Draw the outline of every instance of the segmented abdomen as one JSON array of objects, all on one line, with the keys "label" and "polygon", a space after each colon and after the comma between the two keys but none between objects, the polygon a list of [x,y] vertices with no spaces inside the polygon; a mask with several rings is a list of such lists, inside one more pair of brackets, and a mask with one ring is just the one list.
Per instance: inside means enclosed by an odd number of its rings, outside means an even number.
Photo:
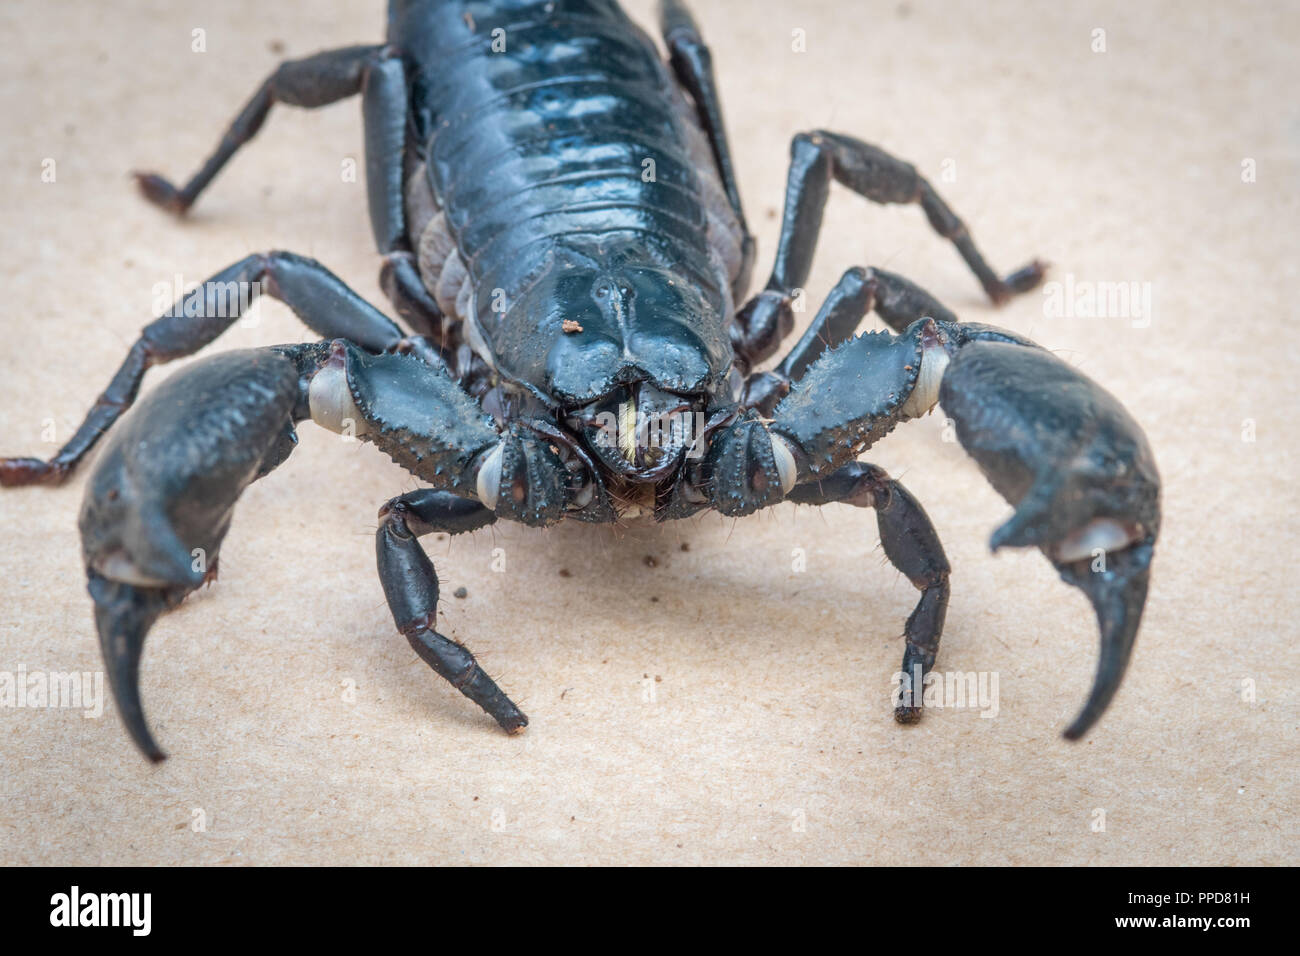
[{"label": "segmented abdomen", "polygon": [[707,141],[652,42],[612,3],[585,1],[478,5],[450,4],[403,37],[418,70],[413,89],[417,126],[425,126],[427,173],[437,208],[432,230],[424,228],[422,264],[440,274],[426,277],[463,310],[468,289],[478,290],[477,316],[488,326],[497,320],[487,293],[500,288],[507,298],[546,264],[558,243],[574,247],[622,236],[633,237],[643,254],[681,270],[726,313],[730,306],[729,284],[739,268],[740,232],[715,173]]}]

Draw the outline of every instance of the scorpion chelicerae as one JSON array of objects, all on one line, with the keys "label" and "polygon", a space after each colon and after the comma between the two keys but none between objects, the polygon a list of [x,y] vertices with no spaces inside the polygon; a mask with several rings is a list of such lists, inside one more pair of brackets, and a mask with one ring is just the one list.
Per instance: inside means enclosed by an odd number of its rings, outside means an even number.
[{"label": "scorpion chelicerae", "polygon": [[[139,657],[150,626],[211,576],[239,494],[290,456],[303,420],[370,441],[429,486],[391,499],[378,512],[377,567],[395,623],[423,661],[512,733],[528,720],[464,647],[436,631],[438,579],[418,537],[469,532],[503,519],[526,523],[672,521],[709,509],[737,517],[785,501],[814,505],[839,502],[875,509],[884,553],[921,593],[906,626],[899,722],[919,719],[922,681],[936,659],[949,596],[949,564],[926,512],[901,484],[857,456],[896,426],[942,404],[962,445],[1015,512],[992,536],[992,546],[1036,546],[1094,604],[1102,640],[1097,676],[1085,707],[1064,734],[1077,739],[1100,717],[1120,683],[1140,624],[1159,519],[1159,477],[1143,432],[1114,397],[1061,360],[1015,333],[959,320],[919,286],[882,269],[850,268],[775,368],[758,370],[794,331],[793,299],[805,284],[832,180],[877,203],[918,203],[935,232],[952,243],[996,304],[1036,286],[1045,271],[1037,261],[1003,278],[988,265],[961,221],[913,166],[852,137],[824,130],[796,134],[774,266],[764,289],[745,301],[756,250],[742,210],[709,51],[681,0],[660,4],[666,60],[612,0],[390,0],[386,43],[340,49],[281,64],[259,88],[200,171],[180,189],[155,173],[136,175],[144,196],[164,209],[183,214],[279,103],[312,108],[361,94],[369,207],[384,289],[405,330],[316,261],[281,251],[252,255],[215,275],[146,327],[74,437],[50,460],[0,459],[3,485],[61,481],[120,416],[88,483],[79,525],[98,632],[117,706],[134,741],[151,760],[164,758],[145,721],[138,690]],[[219,336],[258,292],[283,301],[322,341],[222,353],[172,376],[128,413],[148,367],[194,353]],[[891,330],[855,333],[873,311]]]}]

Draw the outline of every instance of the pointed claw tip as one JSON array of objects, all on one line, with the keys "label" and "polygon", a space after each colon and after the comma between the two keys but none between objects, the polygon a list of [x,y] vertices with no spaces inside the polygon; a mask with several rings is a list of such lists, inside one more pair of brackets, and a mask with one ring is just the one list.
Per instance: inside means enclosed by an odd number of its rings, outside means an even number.
[{"label": "pointed claw tip", "polygon": [[154,764],[167,757],[151,733],[145,718],[139,687],[139,664],[146,637],[153,623],[176,596],[158,589],[138,587],[106,578],[91,569],[88,573],[90,594],[95,603],[96,628],[98,632],[109,684],[121,719],[132,740],[144,756]]},{"label": "pointed claw tip", "polygon": [[1103,572],[1092,572],[1086,562],[1056,563],[1062,579],[1083,591],[1095,610],[1099,627],[1100,650],[1092,688],[1081,712],[1063,733],[1066,739],[1077,740],[1084,736],[1106,711],[1120,686],[1133,650],[1145,606],[1154,542],[1154,534],[1144,541],[1118,552],[1108,554],[1109,568]]},{"label": "pointed claw tip", "polygon": [[145,758],[155,764],[162,762],[167,756],[153,736],[145,720],[138,689],[138,678],[133,674],[127,677],[129,683],[114,687],[119,713],[130,737]]},{"label": "pointed claw tip", "polygon": [[134,692],[124,689],[123,698],[134,696],[134,708],[132,708],[132,701],[128,699],[119,699],[119,711],[129,735],[143,756],[153,764],[157,764],[167,759],[167,755],[154,738],[147,725],[140,704],[137,687]]},{"label": "pointed claw tip", "polygon": [[1084,708],[1062,732],[1062,738],[1075,743],[1087,735],[1097,722],[1106,708],[1106,702],[1096,706],[1091,696]]}]

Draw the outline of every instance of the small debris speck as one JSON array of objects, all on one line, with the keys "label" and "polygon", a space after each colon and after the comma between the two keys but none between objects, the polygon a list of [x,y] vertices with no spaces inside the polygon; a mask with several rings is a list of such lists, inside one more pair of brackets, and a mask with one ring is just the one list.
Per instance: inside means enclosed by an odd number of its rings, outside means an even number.
[{"label": "small debris speck", "polygon": [[457,588],[453,593],[455,598],[462,599],[467,598],[468,595],[468,591],[466,587],[462,586]]},{"label": "small debris speck", "polygon": [[648,567],[653,568],[658,566],[658,560],[652,555],[646,555],[643,559],[643,563]]},{"label": "small debris speck", "polygon": [[566,568],[561,568],[558,573],[562,577],[566,578],[571,577],[571,572]]},{"label": "small debris speck", "polygon": [[578,321],[571,319],[565,319],[562,324],[562,330],[566,333],[578,333],[584,331],[583,327]]}]

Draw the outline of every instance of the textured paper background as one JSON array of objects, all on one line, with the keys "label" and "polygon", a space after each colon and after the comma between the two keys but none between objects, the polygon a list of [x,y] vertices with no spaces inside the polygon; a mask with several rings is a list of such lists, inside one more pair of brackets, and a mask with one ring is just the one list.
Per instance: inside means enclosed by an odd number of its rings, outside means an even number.
[{"label": "textured paper background", "polygon": [[[429,547],[444,584],[443,631],[467,642],[533,718],[527,734],[511,739],[428,670],[394,631],[373,568],[375,509],[416,482],[377,453],[306,425],[293,459],[245,495],[221,557],[222,580],[156,626],[144,659],[144,702],[171,760],[155,769],[137,755],[110,704],[98,721],[68,710],[0,710],[0,862],[117,863],[762,863],[1296,863],[1296,414],[1297,14],[1285,4],[699,2],[698,16],[714,49],[748,213],[760,239],[759,274],[770,265],[791,134],[817,126],[843,130],[893,149],[935,180],[1000,269],[1043,255],[1059,280],[1150,282],[1156,318],[1051,318],[1036,293],[997,313],[916,208],[880,208],[835,189],[810,288],[815,302],[852,263],[905,272],[970,320],[994,322],[1035,337],[1119,395],[1147,429],[1165,478],[1165,522],[1146,619],[1126,685],[1097,731],[1075,746],[1058,737],[1092,680],[1095,626],[1083,597],[1062,585],[1037,553],[988,555],[986,539],[1008,510],[933,417],[899,430],[866,456],[902,477],[931,513],[955,570],[941,668],[1000,675],[1000,715],[946,709],[907,729],[889,719],[888,695],[914,590],[882,559],[872,514],[839,505],[819,512],[786,505],[737,523],[714,516],[649,531],[565,527],[546,533],[506,526]],[[155,283],[199,280],[250,252],[280,247],[316,257],[380,303],[362,185],[341,182],[341,162],[362,156],[357,102],[310,113],[281,108],[182,225],[139,202],[126,177],[132,167],[188,175],[277,60],[381,36],[382,3],[76,3],[33,0],[0,7],[7,50],[0,59],[2,319],[0,426],[4,454],[45,454],[44,421],[66,439],[151,313]],[[85,470],[65,487],[0,493],[0,670],[99,670],[75,527]],[[308,337],[284,307],[268,303],[256,328],[233,328],[215,348],[256,346]],[[191,29],[206,29],[207,53],[191,53]],[[56,160],[57,182],[41,183],[43,159]],[[1106,30],[1107,53],[1091,52],[1095,28]],[[1244,158],[1256,160],[1257,182],[1242,183]],[[807,52],[791,51],[793,30],[806,30]],[[506,572],[491,571],[493,548],[504,549]],[[630,7],[648,25],[649,3]]]}]

